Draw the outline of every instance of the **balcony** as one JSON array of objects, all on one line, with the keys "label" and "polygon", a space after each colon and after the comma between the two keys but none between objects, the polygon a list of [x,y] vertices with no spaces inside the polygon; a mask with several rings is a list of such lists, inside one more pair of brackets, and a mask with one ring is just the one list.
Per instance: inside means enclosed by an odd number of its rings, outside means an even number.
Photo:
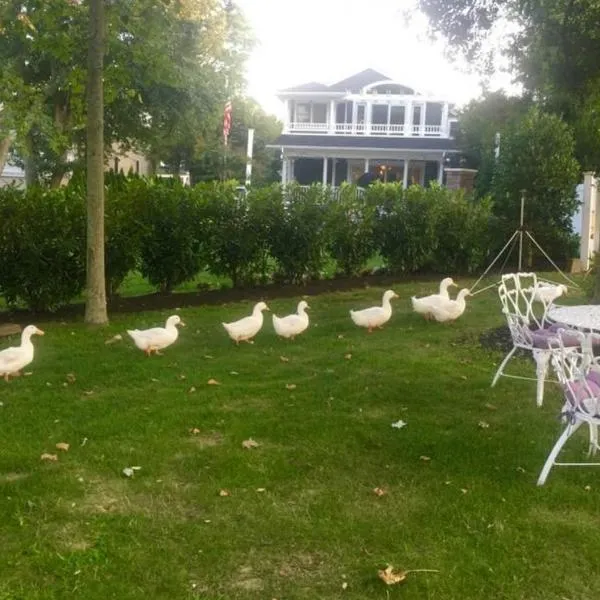
[{"label": "balcony", "polygon": [[431,125],[427,124],[419,125],[393,124],[357,123],[339,123],[331,124],[324,122],[317,123],[307,122],[288,122],[283,133],[300,134],[353,135],[362,135],[378,137],[449,137],[449,128],[441,125]]}]

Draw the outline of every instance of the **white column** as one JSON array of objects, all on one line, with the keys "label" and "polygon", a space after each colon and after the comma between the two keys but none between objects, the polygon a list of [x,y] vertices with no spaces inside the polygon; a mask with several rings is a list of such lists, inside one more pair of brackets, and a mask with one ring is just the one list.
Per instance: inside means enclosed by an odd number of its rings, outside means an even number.
[{"label": "white column", "polygon": [[438,163],[438,176],[437,180],[440,185],[444,184],[443,183],[444,163],[444,158],[442,158]]},{"label": "white column", "polygon": [[448,120],[449,110],[449,106],[447,102],[445,102],[442,107],[441,128],[441,134],[444,138],[449,136],[449,125]]},{"label": "white column", "polygon": [[593,252],[593,231],[595,224],[592,216],[594,211],[593,192],[593,188],[594,172],[584,172],[583,193],[583,200],[581,213],[582,217],[581,230],[581,234],[580,257],[582,269],[585,270],[589,269],[589,264],[591,256]]},{"label": "white column", "polygon": [[337,185],[335,184],[336,166],[337,160],[338,159],[334,158],[332,160],[332,170],[331,181],[331,185],[333,186]]},{"label": "white column", "polygon": [[406,189],[408,186],[408,176],[409,162],[411,162],[407,159],[404,159],[403,181],[403,187]]},{"label": "white column", "polygon": [[327,157],[323,157],[323,167],[322,180],[322,184],[323,186],[327,185],[327,179],[328,161]]},{"label": "white column", "polygon": [[295,178],[295,159],[290,159],[289,164],[289,171],[288,176],[290,181],[293,181]]},{"label": "white column", "polygon": [[346,182],[351,183],[351,166],[350,161],[351,160],[347,159]]},{"label": "white column", "polygon": [[365,130],[364,134],[366,135],[370,135],[371,133],[372,111],[372,104],[371,102],[367,102],[365,109]]},{"label": "white column", "polygon": [[331,134],[335,134],[336,111],[336,104],[334,100],[330,100],[329,115],[329,133]]},{"label": "white column", "polygon": [[282,185],[286,185],[288,181],[288,160],[284,157],[282,160],[281,181]]},{"label": "white column", "polygon": [[364,171],[365,173],[369,172],[369,160],[367,157],[364,162]]},{"label": "white column", "polygon": [[404,136],[408,136],[412,135],[412,101],[408,100],[406,104],[405,110]]}]

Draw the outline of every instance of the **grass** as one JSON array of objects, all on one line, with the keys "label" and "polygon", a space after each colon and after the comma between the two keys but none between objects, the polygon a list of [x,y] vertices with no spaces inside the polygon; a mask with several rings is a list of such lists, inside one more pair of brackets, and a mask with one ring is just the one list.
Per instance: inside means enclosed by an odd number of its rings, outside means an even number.
[{"label": "grass", "polygon": [[[410,312],[409,295],[431,291],[433,284],[396,285],[400,298],[389,326],[370,335],[352,326],[347,310],[377,303],[383,290],[375,288],[310,298],[312,326],[293,343],[276,338],[269,319],[253,345],[232,346],[219,323],[248,313],[248,304],[183,308],[180,313],[188,325],[164,356],[146,359],[128,339],[106,346],[104,341],[132,326],[145,327],[164,321],[164,313],[114,316],[109,327],[98,331],[79,323],[43,323],[47,336],[36,340],[37,353],[30,375],[1,386],[0,519],[2,530],[0,600],[99,599],[334,599],[343,598],[584,600],[600,596],[598,472],[594,469],[554,469],[544,489],[535,487],[536,478],[560,428],[558,390],[549,387],[543,409],[535,407],[535,383],[504,379],[492,390],[488,385],[502,354],[483,350],[477,339],[482,330],[502,324],[494,291],[475,296],[462,319],[449,326],[425,322]],[[402,585],[387,588],[377,577],[377,570],[391,564],[400,569],[437,569],[440,573],[412,573]],[[580,458],[587,446],[583,433],[569,443],[566,454]],[[515,358],[511,372],[533,374],[533,363]],[[271,301],[274,313],[288,313],[293,302]],[[142,466],[130,480],[121,473],[126,466]],[[43,452],[58,453],[58,462],[40,461]],[[250,451],[241,446],[250,437],[261,445]],[[58,441],[71,444],[68,453],[55,450]],[[399,418],[408,423],[402,430],[390,427]],[[379,498],[372,490],[378,486],[388,492]]]}]

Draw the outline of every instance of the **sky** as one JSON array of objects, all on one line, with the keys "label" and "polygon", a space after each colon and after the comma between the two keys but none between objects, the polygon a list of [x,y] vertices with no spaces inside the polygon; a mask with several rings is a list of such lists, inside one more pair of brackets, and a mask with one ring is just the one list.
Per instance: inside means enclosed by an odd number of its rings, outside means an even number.
[{"label": "sky", "polygon": [[[481,92],[478,75],[460,69],[460,64],[445,57],[443,44],[433,42],[426,36],[426,19],[411,8],[415,0],[236,0],[249,22],[259,43],[249,59],[247,72],[248,93],[262,104],[267,111],[282,116],[282,104],[276,97],[277,90],[312,81],[331,84],[369,67],[420,92],[442,96],[459,105],[479,96]],[[510,78],[506,73],[493,77],[489,89],[510,88]],[[407,11],[411,16],[411,24],[406,23]]]}]

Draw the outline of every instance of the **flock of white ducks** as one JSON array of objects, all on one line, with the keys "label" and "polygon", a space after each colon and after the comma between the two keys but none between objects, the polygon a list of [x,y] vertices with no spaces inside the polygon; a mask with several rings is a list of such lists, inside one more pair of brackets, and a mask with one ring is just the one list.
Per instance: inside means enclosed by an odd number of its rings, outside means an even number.
[{"label": "flock of white ducks", "polygon": [[[449,297],[448,288],[456,285],[450,277],[441,281],[439,293],[419,298],[412,297],[413,310],[428,319],[446,322],[455,320],[462,315],[465,309],[465,299],[469,294],[469,289],[462,289],[454,300]],[[178,338],[178,326],[185,325],[177,314],[168,318],[164,327],[156,327],[143,330],[135,329],[127,331],[137,347],[147,355],[156,354],[174,343]],[[0,351],[0,374],[7,382],[11,376],[18,376],[23,368],[32,362],[34,357],[34,347],[31,341],[32,335],[41,335],[45,333],[33,325],[29,325],[22,332],[21,345]],[[367,329],[369,333],[388,322],[392,314],[391,300],[399,296],[392,290],[387,290],[383,295],[381,306],[375,306],[359,310],[350,310],[350,318],[357,326]],[[258,302],[254,307],[251,314],[236,321],[222,324],[230,338],[238,344],[242,341],[250,343],[263,326],[263,312],[270,310],[264,302]],[[298,303],[296,313],[281,317],[273,315],[272,320],[274,329],[277,335],[291,340],[306,331],[309,325],[309,318],[306,311],[310,306],[303,300]]]}]

